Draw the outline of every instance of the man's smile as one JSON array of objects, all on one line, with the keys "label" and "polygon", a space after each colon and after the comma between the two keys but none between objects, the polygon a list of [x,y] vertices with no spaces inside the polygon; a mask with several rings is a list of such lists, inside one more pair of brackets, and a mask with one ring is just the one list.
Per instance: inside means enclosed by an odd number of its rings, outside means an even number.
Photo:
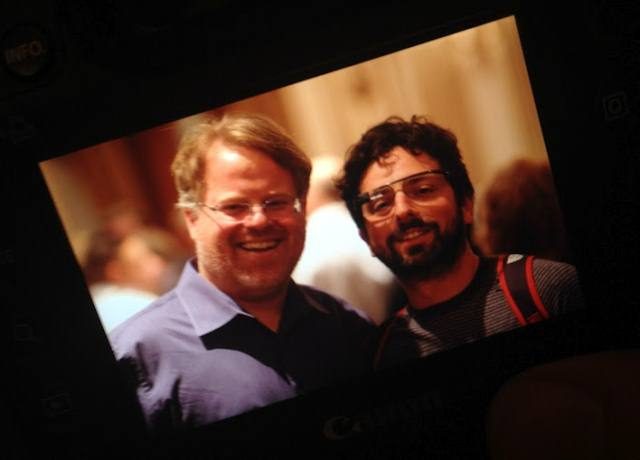
[{"label": "man's smile", "polygon": [[236,245],[243,250],[253,252],[265,252],[274,249],[281,243],[282,239],[268,239],[270,240],[249,241],[241,242]]},{"label": "man's smile", "polygon": [[430,232],[431,232],[431,228],[427,227],[420,227],[418,228],[412,228],[406,231],[399,233],[395,239],[398,242],[404,242],[412,240],[417,238]]}]

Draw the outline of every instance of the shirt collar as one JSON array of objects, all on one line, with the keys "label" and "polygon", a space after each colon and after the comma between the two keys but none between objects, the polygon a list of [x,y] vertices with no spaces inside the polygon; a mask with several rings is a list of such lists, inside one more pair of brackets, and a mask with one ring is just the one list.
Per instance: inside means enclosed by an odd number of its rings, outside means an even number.
[{"label": "shirt collar", "polygon": [[204,335],[224,325],[237,315],[252,316],[240,308],[231,298],[197,272],[194,258],[186,263],[184,270],[176,286],[175,291],[191,321],[198,336]]},{"label": "shirt collar", "polygon": [[497,261],[497,257],[481,257],[479,263],[478,267],[471,282],[459,293],[449,299],[422,309],[415,308],[407,303],[407,310],[410,316],[418,319],[425,320],[440,316],[452,311],[465,308],[468,304],[473,295],[477,295],[479,287],[484,286],[491,286],[495,278]]},{"label": "shirt collar", "polygon": [[[176,294],[190,319],[197,335],[202,336],[225,325],[237,315],[244,315],[252,318],[254,317],[242,309],[235,301],[198,273],[195,267],[195,258],[187,262],[175,289]],[[289,329],[300,318],[311,311],[318,311],[325,314],[330,312],[306,290],[290,279],[279,331]]]}]

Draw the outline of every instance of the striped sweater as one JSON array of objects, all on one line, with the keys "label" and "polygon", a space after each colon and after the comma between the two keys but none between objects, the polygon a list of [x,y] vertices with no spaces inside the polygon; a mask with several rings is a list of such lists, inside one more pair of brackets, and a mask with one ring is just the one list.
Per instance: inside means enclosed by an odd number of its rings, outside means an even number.
[{"label": "striped sweater", "polygon": [[[462,292],[451,299],[424,309],[415,309],[409,306],[404,309],[402,314],[396,315],[386,321],[382,326],[383,333],[375,364],[376,369],[385,368],[410,359],[422,357],[481,339],[494,334],[520,327],[519,323],[507,302],[500,287],[496,270],[497,258],[482,258],[474,279]],[[575,268],[570,264],[535,258],[533,264],[533,271],[536,288],[551,317],[582,307],[583,300]]]}]

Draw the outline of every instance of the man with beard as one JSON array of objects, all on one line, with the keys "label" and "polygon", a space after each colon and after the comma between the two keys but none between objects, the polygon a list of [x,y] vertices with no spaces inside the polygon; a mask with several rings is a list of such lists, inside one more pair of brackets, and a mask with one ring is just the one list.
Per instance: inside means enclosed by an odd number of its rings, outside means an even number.
[{"label": "man with beard", "polygon": [[[369,244],[373,254],[385,263],[395,274],[406,295],[407,305],[383,325],[384,331],[376,357],[376,367],[381,368],[412,358],[421,357],[577,308],[583,304],[575,269],[571,265],[516,255],[503,258],[482,256],[476,253],[469,237],[473,218],[474,190],[453,134],[422,117],[414,116],[409,122],[395,116],[370,129],[349,149],[341,178],[337,184],[363,239]],[[533,314],[525,317],[506,292],[500,275],[507,266],[526,261],[527,282],[534,286]]]},{"label": "man with beard", "polygon": [[196,125],[182,140],[172,166],[178,197],[178,206],[183,208],[187,229],[195,245],[196,258],[188,262],[175,288],[115,329],[110,336],[116,358],[135,390],[149,429],[156,434],[200,426],[242,413],[365,373],[371,364],[370,336],[376,329],[365,316],[348,305],[318,290],[295,284],[289,277],[302,251],[305,239],[305,204],[311,168],[310,160],[277,125],[263,117],[252,115],[226,115],[221,119]]}]

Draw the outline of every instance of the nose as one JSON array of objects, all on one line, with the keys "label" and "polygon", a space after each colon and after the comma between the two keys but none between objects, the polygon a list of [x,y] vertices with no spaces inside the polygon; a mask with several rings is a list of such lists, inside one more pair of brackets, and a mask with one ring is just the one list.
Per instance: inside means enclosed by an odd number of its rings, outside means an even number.
[{"label": "nose", "polygon": [[244,223],[245,226],[255,227],[259,227],[264,225],[268,223],[269,219],[261,205],[254,205],[251,209],[249,215],[245,218]]},{"label": "nose", "polygon": [[396,192],[394,199],[394,212],[397,218],[401,218],[409,214],[413,214],[413,210],[411,202],[403,191],[401,190]]}]

